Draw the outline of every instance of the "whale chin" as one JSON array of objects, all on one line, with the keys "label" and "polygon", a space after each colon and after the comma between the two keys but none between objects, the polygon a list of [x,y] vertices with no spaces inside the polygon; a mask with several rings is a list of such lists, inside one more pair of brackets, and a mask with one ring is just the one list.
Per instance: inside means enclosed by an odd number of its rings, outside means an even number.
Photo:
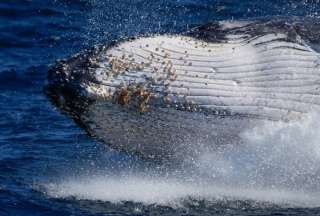
[{"label": "whale chin", "polygon": [[49,71],[46,92],[51,100],[93,136],[115,148],[136,153],[146,158],[169,159],[188,159],[196,157],[203,152],[213,151],[221,145],[230,144],[242,145],[241,133],[268,121],[287,121],[298,120],[308,113],[318,111],[320,107],[319,85],[320,77],[320,55],[317,51],[318,39],[310,30],[318,30],[312,23],[293,20],[291,24],[286,20],[227,22],[213,23],[198,27],[179,35],[150,35],[117,42],[87,50],[68,59],[60,61]]}]

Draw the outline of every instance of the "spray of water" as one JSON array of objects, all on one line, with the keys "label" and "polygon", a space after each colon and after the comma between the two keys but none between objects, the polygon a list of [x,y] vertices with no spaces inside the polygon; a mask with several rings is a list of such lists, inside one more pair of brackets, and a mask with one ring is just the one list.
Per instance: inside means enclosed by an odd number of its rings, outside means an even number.
[{"label": "spray of water", "polygon": [[173,172],[169,171],[164,174],[156,171],[128,172],[124,175],[113,174],[92,176],[79,176],[65,179],[59,182],[45,185],[47,193],[54,197],[74,197],[78,199],[100,200],[114,202],[128,201],[141,202],[147,204],[178,205],[187,199],[214,200],[250,200],[298,206],[320,206],[320,142],[320,122],[320,116],[316,114],[311,114],[307,117],[296,122],[268,122],[253,129],[244,132],[241,136],[244,141],[242,145],[228,145],[220,147],[214,152],[206,152],[194,161],[192,166],[186,168],[181,172]]}]

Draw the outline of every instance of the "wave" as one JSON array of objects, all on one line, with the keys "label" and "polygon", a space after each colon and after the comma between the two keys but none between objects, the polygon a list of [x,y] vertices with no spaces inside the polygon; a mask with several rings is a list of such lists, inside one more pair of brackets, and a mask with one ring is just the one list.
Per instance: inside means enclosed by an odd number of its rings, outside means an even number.
[{"label": "wave", "polygon": [[26,71],[8,70],[0,71],[0,89],[24,89],[27,87],[35,87],[38,89],[42,89],[43,84],[44,85],[47,68],[46,64],[41,66],[35,67],[31,67],[25,70]]}]

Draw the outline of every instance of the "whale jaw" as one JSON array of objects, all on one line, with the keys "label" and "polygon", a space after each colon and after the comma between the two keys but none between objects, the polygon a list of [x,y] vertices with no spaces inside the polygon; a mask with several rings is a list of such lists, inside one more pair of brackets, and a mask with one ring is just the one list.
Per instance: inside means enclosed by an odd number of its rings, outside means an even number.
[{"label": "whale jaw", "polygon": [[287,121],[299,119],[309,112],[317,111],[320,107],[319,80],[320,61],[319,53],[309,45],[308,37],[295,31],[280,30],[270,23],[264,28],[262,22],[254,23],[224,23],[217,26],[207,25],[182,35],[158,35],[143,37],[117,43],[107,47],[99,47],[75,56],[59,63],[49,71],[47,92],[51,99],[72,117],[91,134],[115,148],[137,153],[147,158],[174,158],[195,157],[203,151],[211,151],[221,144],[242,144],[239,134],[260,124],[266,120],[283,120]]}]

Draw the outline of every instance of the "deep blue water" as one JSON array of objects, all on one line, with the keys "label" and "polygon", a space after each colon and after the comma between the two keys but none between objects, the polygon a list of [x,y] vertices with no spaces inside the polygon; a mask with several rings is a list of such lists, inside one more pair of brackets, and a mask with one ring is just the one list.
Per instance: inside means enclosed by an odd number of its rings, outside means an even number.
[{"label": "deep blue water", "polygon": [[[221,200],[189,197],[189,193],[184,194],[188,187],[165,182],[143,182],[140,178],[132,177],[148,171],[163,179],[163,169],[130,155],[112,150],[88,136],[71,120],[59,112],[48,100],[43,93],[47,69],[58,59],[64,58],[85,48],[98,44],[125,37],[147,33],[178,32],[193,26],[217,20],[232,19],[243,19],[278,15],[287,16],[317,17],[320,12],[320,2],[316,0],[240,0],[161,0],[157,1],[137,0],[0,0],[0,215],[110,215],[320,215],[320,209],[316,207],[282,205],[270,198],[263,202],[250,201],[241,199]],[[176,196],[184,201],[173,205],[172,200]],[[160,189],[156,194],[163,194],[157,198],[152,189],[156,187]],[[117,180],[110,183],[108,175]],[[120,179],[125,179],[123,186]],[[166,193],[172,194],[168,199]]]}]

